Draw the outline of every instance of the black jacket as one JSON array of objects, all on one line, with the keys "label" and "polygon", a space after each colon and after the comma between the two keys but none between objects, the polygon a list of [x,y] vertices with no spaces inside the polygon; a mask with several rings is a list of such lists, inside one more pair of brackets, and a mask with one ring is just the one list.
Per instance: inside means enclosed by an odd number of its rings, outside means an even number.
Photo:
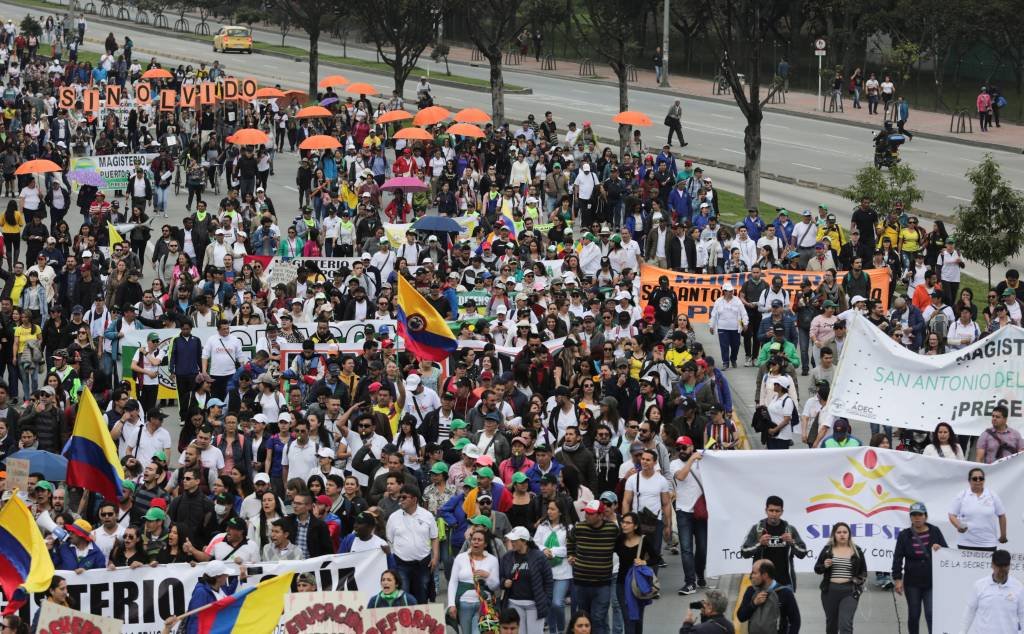
[{"label": "black jacket", "polygon": [[[784,585],[777,585],[772,590],[775,594],[779,602],[779,611],[780,615],[778,627],[778,634],[789,634],[799,632],[801,623],[799,607],[792,588]],[[737,617],[740,622],[748,622],[753,616],[757,609],[761,607],[754,604],[753,599],[762,589],[751,586],[746,589],[737,610]]]},{"label": "black jacket", "polygon": [[[533,542],[527,542],[526,563],[528,573],[528,580],[539,619],[546,619],[549,610],[553,588],[553,579],[550,564]],[[507,579],[515,579],[519,576],[516,564],[516,552],[510,551],[502,555],[499,561],[499,570],[502,587]]]},{"label": "black jacket", "polygon": [[913,529],[909,527],[902,530],[898,535],[893,555],[892,576],[893,580],[903,580],[905,585],[921,588],[932,588],[932,546],[937,544],[943,547],[948,547],[943,535],[937,527],[927,523],[929,537],[928,542],[929,546],[921,556],[915,554]]},{"label": "black jacket", "polygon": [[[824,565],[825,560],[833,558],[831,546],[825,546],[820,553],[814,567],[814,572],[823,576],[820,587],[825,592],[829,587],[831,576],[832,568]],[[854,546],[855,551],[852,562],[853,569],[852,573],[852,577],[855,583],[863,583],[866,578],[867,572],[865,555],[859,546]]]},{"label": "black jacket", "polygon": [[[308,556],[311,558],[326,555],[333,554],[334,550],[326,523],[322,520],[310,515],[307,533],[307,542]],[[295,536],[296,542],[298,534],[298,522],[295,514],[291,514],[287,518],[291,525],[291,534]]]}]

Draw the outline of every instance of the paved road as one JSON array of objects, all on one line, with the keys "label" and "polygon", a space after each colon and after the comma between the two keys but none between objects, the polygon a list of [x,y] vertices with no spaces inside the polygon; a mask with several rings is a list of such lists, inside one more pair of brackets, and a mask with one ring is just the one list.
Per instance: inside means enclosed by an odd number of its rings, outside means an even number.
[{"label": "paved road", "polygon": [[[838,187],[848,186],[853,172],[871,160],[871,133],[866,129],[837,122],[821,121],[775,112],[765,113],[763,128],[763,170]],[[990,151],[1000,162],[1007,176],[1018,188],[1024,189],[1024,154],[978,148],[952,142],[920,138],[904,146],[904,159],[917,170],[924,195],[921,208],[947,214],[956,205],[970,200],[971,192],[963,175]],[[505,82],[532,88],[533,95],[507,95],[505,108],[516,117],[531,112],[539,115],[548,108],[557,113],[559,122],[592,120],[599,135],[615,139],[618,130],[609,120],[618,110],[617,88],[606,85],[574,81],[506,69]],[[739,164],[743,162],[743,120],[734,104],[687,99],[684,104],[684,130],[690,145],[687,149],[697,156]],[[235,72],[247,71],[295,86],[306,86],[306,63],[265,56],[218,56]],[[209,59],[211,52],[191,41],[145,33],[135,39],[137,50],[153,48],[169,56]],[[641,90],[630,91],[630,107],[650,113],[656,125],[646,132],[650,142],[660,142],[665,129],[658,125],[675,97]],[[458,106],[489,107],[488,93],[446,88],[437,91],[444,102]],[[455,73],[486,80],[488,68],[454,65]],[[373,81],[390,91],[391,79],[347,70],[346,76]],[[349,46],[347,50],[350,57],[375,59],[374,51]],[[323,53],[342,55],[341,45],[321,40],[320,48]],[[286,44],[306,48],[307,41],[300,32],[286,36]],[[89,17],[93,26],[89,35],[96,36],[109,29],[98,17]],[[0,3],[0,12],[17,15],[25,10],[12,3]],[[437,74],[444,68],[424,57],[419,64]],[[279,44],[280,35],[261,31],[259,39]],[[127,26],[118,22],[113,32],[121,34]]]}]

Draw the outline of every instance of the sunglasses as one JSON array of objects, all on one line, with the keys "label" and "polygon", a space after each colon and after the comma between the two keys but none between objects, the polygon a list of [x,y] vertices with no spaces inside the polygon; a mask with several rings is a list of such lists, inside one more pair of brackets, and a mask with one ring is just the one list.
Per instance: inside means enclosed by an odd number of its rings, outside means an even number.
[{"label": "sunglasses", "polygon": [[981,482],[985,481],[985,477],[983,476],[972,476],[971,478],[970,476],[970,481],[975,482]]}]

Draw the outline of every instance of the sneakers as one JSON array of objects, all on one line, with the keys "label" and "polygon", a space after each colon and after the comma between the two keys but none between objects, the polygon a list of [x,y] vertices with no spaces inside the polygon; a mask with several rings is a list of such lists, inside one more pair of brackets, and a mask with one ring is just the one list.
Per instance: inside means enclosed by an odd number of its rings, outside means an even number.
[{"label": "sneakers", "polygon": [[696,584],[698,588],[704,589],[708,587],[707,581],[703,578],[698,578],[697,580],[697,584]]},{"label": "sneakers", "polygon": [[744,366],[747,367],[751,367],[753,364],[753,360],[750,356],[745,359]]},{"label": "sneakers", "polygon": [[683,596],[695,594],[697,591],[696,587],[692,584],[687,584],[678,590],[678,595]]}]

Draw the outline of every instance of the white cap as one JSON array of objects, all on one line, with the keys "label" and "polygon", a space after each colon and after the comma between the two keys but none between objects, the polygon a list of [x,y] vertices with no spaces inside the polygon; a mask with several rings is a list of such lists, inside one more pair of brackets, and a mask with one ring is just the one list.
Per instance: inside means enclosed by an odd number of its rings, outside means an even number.
[{"label": "white cap", "polygon": [[859,295],[855,295],[850,301],[850,305],[855,304],[861,302],[866,302],[867,300],[863,296]]},{"label": "white cap", "polygon": [[723,292],[727,292],[726,291],[730,292],[734,291],[734,288],[732,284],[728,282],[726,282],[722,287]]},{"label": "white cap", "polygon": [[495,310],[497,314],[507,314],[508,312],[508,307],[503,304],[499,304],[496,308]]},{"label": "white cap", "polygon": [[367,252],[363,252],[361,255],[361,259],[371,259],[372,256]]},{"label": "white cap", "polygon": [[780,375],[773,378],[772,382],[776,385],[779,385],[788,390],[792,385],[791,379],[786,375]]},{"label": "white cap", "polygon": [[433,264],[433,262],[432,258],[428,257],[423,259],[422,264],[426,265],[427,264]]},{"label": "white cap", "polygon": [[620,301],[624,299],[629,301],[631,298],[631,294],[625,291],[620,291],[616,294],[615,299],[616,301]]},{"label": "white cap", "polygon": [[252,419],[254,422],[267,423],[268,421],[267,417],[264,414],[260,413],[253,416]]},{"label": "white cap", "polygon": [[405,386],[407,390],[417,390],[421,383],[421,377],[417,374],[410,374],[405,380]]},{"label": "white cap", "polygon": [[202,574],[212,577],[216,577],[230,574],[230,570],[226,564],[222,561],[216,559],[209,562],[202,570]]},{"label": "white cap", "polygon": [[322,447],[316,451],[319,458],[333,458],[334,456],[332,450],[328,447]]},{"label": "white cap", "polygon": [[268,474],[264,472],[260,472],[255,475],[253,479],[254,484],[259,483],[270,484],[270,478]]},{"label": "white cap", "polygon": [[659,212],[655,212],[651,218],[655,221],[660,221],[663,217],[661,213]]},{"label": "white cap", "polygon": [[589,163],[583,163],[582,168],[583,172],[588,173],[589,173],[591,169]]},{"label": "white cap", "polygon": [[215,235],[227,235],[228,233],[226,230],[222,229],[218,229],[215,231]]},{"label": "white cap", "polygon": [[291,414],[288,412],[280,412],[278,419],[279,422],[291,422],[292,418]]},{"label": "white cap", "polygon": [[711,206],[706,202],[702,203],[701,202],[700,207],[701,209],[705,208],[709,208]]},{"label": "white cap", "polygon": [[363,192],[361,195],[361,197],[366,198],[371,197],[371,193],[369,192]]},{"label": "white cap", "polygon": [[537,198],[533,196],[527,196],[525,200],[526,204],[535,204],[539,202]]},{"label": "white cap", "polygon": [[474,444],[467,444],[463,449],[463,455],[467,456],[475,460],[480,457],[482,452],[478,446]]},{"label": "white cap", "polygon": [[517,526],[506,534],[506,539],[509,541],[516,541],[520,540],[527,541],[531,539],[529,531],[525,527]]}]

